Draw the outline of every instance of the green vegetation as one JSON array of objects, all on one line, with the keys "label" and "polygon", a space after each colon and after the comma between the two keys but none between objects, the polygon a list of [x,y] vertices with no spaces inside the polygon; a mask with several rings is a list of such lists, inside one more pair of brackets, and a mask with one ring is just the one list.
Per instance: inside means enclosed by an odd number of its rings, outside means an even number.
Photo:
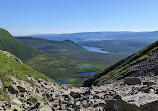
[{"label": "green vegetation", "polygon": [[66,80],[69,81],[71,83],[75,82],[77,80],[75,79],[70,79],[72,78]]},{"label": "green vegetation", "polygon": [[30,47],[23,44],[12,36],[9,32],[1,28],[0,29],[0,50],[8,51],[9,52],[13,54],[23,60],[27,60],[33,57],[38,54],[38,51]]},{"label": "green vegetation", "polygon": [[39,79],[39,78],[49,81],[54,82],[53,80],[43,74],[40,73],[34,70],[30,67],[24,64],[22,64],[18,62],[17,61],[17,60],[7,56],[5,53],[0,51],[0,73],[1,81],[3,85],[3,89],[0,90],[0,100],[8,100],[9,98],[9,96],[5,92],[4,87],[6,86],[10,86],[11,84],[10,80],[11,82],[10,76],[13,76],[20,80],[23,80],[27,82],[32,84],[33,85],[32,81],[27,79],[28,75],[30,77],[36,78],[34,79]]},{"label": "green vegetation", "polygon": [[8,80],[9,75],[10,76],[13,76],[20,80],[24,80],[25,81],[30,82],[27,78],[27,76],[34,77],[35,79],[39,79],[40,78],[44,79],[48,81],[52,81],[53,83],[53,80],[42,74],[34,70],[30,67],[24,64],[22,64],[18,62],[14,59],[10,57],[9,57],[5,54],[2,52],[0,52],[0,74],[1,80],[3,84],[4,85],[8,85],[9,78]]},{"label": "green vegetation", "polygon": [[91,63],[90,63],[87,65],[91,65],[87,68],[80,68],[82,67],[79,67],[88,63],[86,62],[75,60],[65,56],[62,56],[54,54],[43,54],[36,56],[28,61],[27,61],[26,65],[27,64],[33,68],[34,69],[42,73],[55,80],[63,79],[67,79],[71,83],[74,85],[81,85],[83,81],[92,76],[86,76],[82,77],[74,74],[81,72],[87,72],[92,71],[97,72],[97,73],[101,71],[104,67],[100,65],[95,65]]},{"label": "green vegetation", "polygon": [[[35,84],[31,81],[28,81],[26,76],[31,76],[37,78],[50,79],[47,76],[53,78],[54,80],[61,79],[68,79],[69,82],[73,84],[77,81],[79,80],[79,84],[76,85],[81,85],[84,79],[82,78],[88,78],[91,76],[84,77],[80,77],[74,74],[76,73],[89,71],[93,71],[98,72],[102,70],[104,66],[95,66],[91,64],[90,63],[91,67],[85,69],[83,68],[78,67],[85,64],[87,64],[87,62],[83,62],[76,60],[72,59],[68,57],[57,55],[59,53],[72,53],[76,51],[84,50],[87,51],[85,49],[72,41],[68,40],[62,41],[51,41],[42,39],[26,38],[21,38],[22,43],[23,42],[27,44],[25,45],[20,42],[9,34],[10,33],[3,29],[0,29],[0,42],[3,44],[0,44],[0,49],[3,50],[8,51],[14,54],[18,57],[20,58],[26,63],[38,71],[44,73],[46,76],[43,75],[33,70],[29,67],[23,64],[23,65],[19,64],[15,62],[15,63],[8,60],[8,62],[12,63],[12,65],[11,66],[7,64],[3,67],[2,68],[4,72],[0,72],[5,75],[3,81],[6,85],[10,85],[9,84],[7,76],[12,75],[20,79],[24,80],[28,82],[32,85]],[[4,62],[0,62],[2,66],[6,61]],[[35,49],[38,49],[44,52],[40,52]],[[6,59],[1,56],[1,59]],[[30,47],[26,45],[30,45],[32,47]],[[55,54],[53,54],[53,53],[57,53]]]},{"label": "green vegetation", "polygon": [[9,100],[9,95],[4,91],[6,90],[0,90],[0,100]]},{"label": "green vegetation", "polygon": [[81,51],[85,50],[84,48],[74,42],[70,40],[59,41],[55,41],[43,39],[38,38],[26,37],[17,37],[18,41],[19,40],[23,43],[37,49],[45,52],[58,53],[71,53],[75,51]]},{"label": "green vegetation", "polygon": [[111,66],[101,73],[98,74],[92,78],[84,82],[84,85],[86,86],[93,85],[91,84],[96,85],[101,85],[107,83],[109,79],[118,79],[130,74],[128,71],[129,66],[139,63],[147,59],[148,58],[150,53],[158,49],[158,41],[157,41],[143,49],[137,53],[132,55],[121,61],[120,61],[117,63]]}]

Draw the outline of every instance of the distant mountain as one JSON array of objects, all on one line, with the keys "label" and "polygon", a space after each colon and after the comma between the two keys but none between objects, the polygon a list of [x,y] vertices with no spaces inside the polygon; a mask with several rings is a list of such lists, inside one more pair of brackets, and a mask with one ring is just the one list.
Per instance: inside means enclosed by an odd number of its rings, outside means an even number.
[{"label": "distant mountain", "polygon": [[120,32],[90,32],[74,33],[58,34],[38,34],[28,35],[31,37],[43,38],[51,40],[59,40],[59,41],[68,39],[71,40],[75,41],[76,42],[82,41],[95,40],[95,41],[102,40],[121,40],[130,39],[134,39],[138,40],[136,39],[150,40],[154,39],[154,40],[156,39],[157,41],[158,37],[158,31],[148,32],[134,32],[122,31]]},{"label": "distant mountain", "polygon": [[102,51],[105,51],[117,53],[129,53],[130,55],[137,52],[147,46],[151,44],[152,43],[151,41],[137,40],[102,40],[100,41],[82,41],[77,44],[79,44],[83,46],[85,46],[98,47],[102,49]]},{"label": "distant mountain", "polygon": [[21,41],[23,43],[27,45],[37,49],[41,51],[52,53],[68,53],[73,52],[71,53],[78,51],[76,52],[82,51],[86,51],[86,49],[85,49],[81,46],[74,42],[70,40],[58,41],[48,40],[39,38],[27,37],[17,37],[17,39]]},{"label": "distant mountain", "polygon": [[38,53],[38,51],[30,47],[25,45],[18,40],[13,37],[9,32],[1,28],[0,29],[0,50],[8,51],[9,52],[13,54],[23,60],[25,60],[29,59],[34,56]]},{"label": "distant mountain", "polygon": [[111,66],[101,73],[100,73],[96,75],[92,78],[84,82],[85,87],[86,86],[95,85],[101,85],[107,83],[112,80],[120,79],[129,76],[144,76],[148,75],[149,76],[153,76],[158,74],[158,41],[157,41],[152,44],[148,46],[142,50],[137,53],[130,56],[125,59],[122,60]]}]

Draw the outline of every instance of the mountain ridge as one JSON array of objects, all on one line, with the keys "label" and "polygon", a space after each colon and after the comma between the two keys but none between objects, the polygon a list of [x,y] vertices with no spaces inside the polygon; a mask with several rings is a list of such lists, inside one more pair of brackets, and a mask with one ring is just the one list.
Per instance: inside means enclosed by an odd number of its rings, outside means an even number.
[{"label": "mountain ridge", "polygon": [[43,38],[51,40],[59,40],[59,41],[68,39],[72,40],[76,42],[92,40],[118,40],[133,39],[137,39],[135,40],[139,39],[148,40],[155,39],[153,40],[157,39],[158,33],[158,31],[144,32],[132,32],[124,31],[116,32],[118,31],[114,32],[116,31],[112,32],[87,32],[75,33],[53,34],[37,34],[29,35],[27,36],[34,37]]}]

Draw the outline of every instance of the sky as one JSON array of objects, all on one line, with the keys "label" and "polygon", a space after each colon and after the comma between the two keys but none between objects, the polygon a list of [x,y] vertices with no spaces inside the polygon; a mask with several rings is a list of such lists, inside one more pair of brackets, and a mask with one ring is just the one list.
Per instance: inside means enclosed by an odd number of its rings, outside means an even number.
[{"label": "sky", "polygon": [[42,34],[64,33],[85,32],[109,31],[154,31],[158,30],[158,0],[0,0],[0,27],[8,30],[11,34],[16,35]]}]

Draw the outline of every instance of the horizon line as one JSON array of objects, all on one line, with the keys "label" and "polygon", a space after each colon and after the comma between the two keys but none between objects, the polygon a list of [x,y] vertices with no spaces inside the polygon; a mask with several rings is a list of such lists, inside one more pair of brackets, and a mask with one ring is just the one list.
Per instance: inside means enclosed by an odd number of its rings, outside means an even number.
[{"label": "horizon line", "polygon": [[103,32],[101,33],[112,32],[128,32],[139,33],[152,32],[157,32],[158,30],[155,30],[151,31],[87,31],[83,32],[85,31],[81,32],[83,31],[79,32],[70,32],[56,33],[37,33],[22,35],[12,35],[15,36],[24,36],[37,35],[45,35],[58,34],[71,34],[84,33],[99,33]]}]

